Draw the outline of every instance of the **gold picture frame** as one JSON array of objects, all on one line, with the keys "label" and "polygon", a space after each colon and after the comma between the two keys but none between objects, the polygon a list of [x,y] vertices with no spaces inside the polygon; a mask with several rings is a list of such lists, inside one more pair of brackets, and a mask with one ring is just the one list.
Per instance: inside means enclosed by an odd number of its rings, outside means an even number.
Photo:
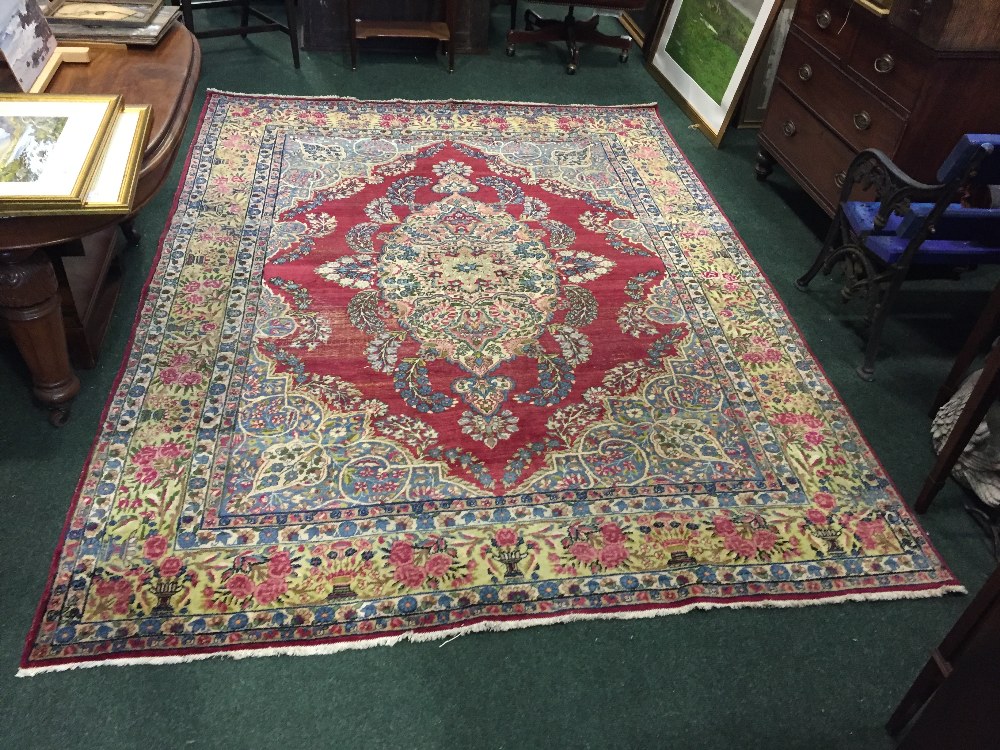
[{"label": "gold picture frame", "polygon": [[122,107],[121,96],[24,95],[0,95],[0,216],[23,209],[80,208],[114,121]]},{"label": "gold picture frame", "polygon": [[740,98],[782,5],[782,0],[712,0],[672,0],[665,7],[652,40],[647,49],[647,69],[715,147],[719,147],[725,132],[737,108]]},{"label": "gold picture frame", "polygon": [[126,213],[131,209],[149,131],[150,119],[150,106],[125,106],[117,117],[103,154],[88,188],[80,213]]}]

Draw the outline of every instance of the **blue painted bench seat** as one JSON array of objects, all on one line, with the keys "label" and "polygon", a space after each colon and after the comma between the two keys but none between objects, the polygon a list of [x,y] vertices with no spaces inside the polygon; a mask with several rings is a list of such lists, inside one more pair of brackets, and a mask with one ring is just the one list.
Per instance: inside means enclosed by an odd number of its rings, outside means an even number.
[{"label": "blue painted bench seat", "polygon": [[[977,208],[961,206],[960,196],[997,195],[989,186],[1000,185],[1000,134],[964,134],[937,172],[938,184],[927,184],[913,180],[892,163],[887,154],[872,148],[857,154],[846,173],[836,216],[821,249],[809,270],[795,282],[803,291],[820,270],[831,271],[836,264],[844,270],[843,300],[858,296],[868,299],[869,334],[859,375],[869,381],[874,375],[874,362],[884,322],[901,285],[914,266],[963,268],[1000,262],[1000,206]],[[876,200],[854,200],[859,189],[874,192]],[[876,226],[878,219],[885,219],[885,226]],[[949,277],[936,271],[934,275]]]}]

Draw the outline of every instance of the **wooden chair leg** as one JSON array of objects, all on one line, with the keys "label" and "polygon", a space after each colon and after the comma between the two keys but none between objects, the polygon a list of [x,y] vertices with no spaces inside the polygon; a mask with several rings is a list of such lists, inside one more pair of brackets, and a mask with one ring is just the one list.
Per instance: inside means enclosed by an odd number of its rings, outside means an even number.
[{"label": "wooden chair leg", "polygon": [[982,421],[990,407],[1000,394],[1000,347],[995,347],[988,355],[982,372],[924,484],[913,507],[919,514],[927,510],[931,502],[943,485],[970,438]]},{"label": "wooden chair leg", "polygon": [[930,416],[934,416],[943,404],[953,396],[967,373],[973,361],[985,347],[986,342],[995,335],[1000,325],[1000,282],[994,288],[978,320],[958,355],[952,368],[938,392],[932,404]]},{"label": "wooden chair leg", "polygon": [[180,0],[183,22],[185,26],[190,32],[195,33],[195,27],[193,15],[193,10],[191,6],[191,0]]},{"label": "wooden chair leg", "polygon": [[942,683],[946,676],[936,661],[932,659],[926,664],[909,689],[886,724],[886,731],[895,738],[908,724]]},{"label": "wooden chair leg", "polygon": [[286,22],[290,39],[294,69],[300,69],[300,55],[298,35],[298,30],[296,0],[285,0]]}]

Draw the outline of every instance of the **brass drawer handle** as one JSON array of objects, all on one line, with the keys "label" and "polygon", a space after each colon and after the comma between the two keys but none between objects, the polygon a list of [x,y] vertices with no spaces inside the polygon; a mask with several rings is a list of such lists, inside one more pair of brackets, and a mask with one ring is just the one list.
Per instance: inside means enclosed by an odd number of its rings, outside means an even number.
[{"label": "brass drawer handle", "polygon": [[783,128],[783,132],[786,137],[790,137],[794,135],[797,129],[795,124],[791,120],[787,120],[784,124]]},{"label": "brass drawer handle", "polygon": [[861,111],[854,115],[853,119],[855,127],[859,130],[867,130],[871,125],[872,120],[870,114],[866,111]]},{"label": "brass drawer handle", "polygon": [[876,58],[874,65],[875,71],[881,74],[886,74],[892,71],[895,66],[895,60],[889,53],[885,53]]},{"label": "brass drawer handle", "polygon": [[842,188],[846,180],[846,171],[842,170],[835,175],[834,180],[835,183],[838,188]]},{"label": "brass drawer handle", "polygon": [[822,29],[826,29],[832,24],[832,15],[829,10],[825,9],[816,14],[816,24]]},{"label": "brass drawer handle", "polygon": [[807,81],[811,79],[813,73],[812,69],[810,65],[806,63],[801,65],[798,70],[798,77],[803,81]]}]

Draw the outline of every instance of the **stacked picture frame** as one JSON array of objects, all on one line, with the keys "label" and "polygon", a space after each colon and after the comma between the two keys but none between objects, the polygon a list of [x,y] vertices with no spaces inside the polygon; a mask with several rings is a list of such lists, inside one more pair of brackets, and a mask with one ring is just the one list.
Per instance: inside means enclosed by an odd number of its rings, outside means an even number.
[{"label": "stacked picture frame", "polygon": [[150,125],[150,108],[145,106],[124,106],[120,96],[15,95],[0,95],[0,216],[91,214],[127,214],[131,207]]},{"label": "stacked picture frame", "polygon": [[56,25],[63,24],[112,26],[117,27],[142,27],[150,24],[163,5],[162,0],[49,0],[43,12],[50,24]]},{"label": "stacked picture frame", "polygon": [[60,41],[77,43],[88,42],[120,43],[135,46],[155,46],[181,16],[181,8],[173,4],[164,5],[164,0],[40,0],[41,11],[50,27],[53,35]]}]

